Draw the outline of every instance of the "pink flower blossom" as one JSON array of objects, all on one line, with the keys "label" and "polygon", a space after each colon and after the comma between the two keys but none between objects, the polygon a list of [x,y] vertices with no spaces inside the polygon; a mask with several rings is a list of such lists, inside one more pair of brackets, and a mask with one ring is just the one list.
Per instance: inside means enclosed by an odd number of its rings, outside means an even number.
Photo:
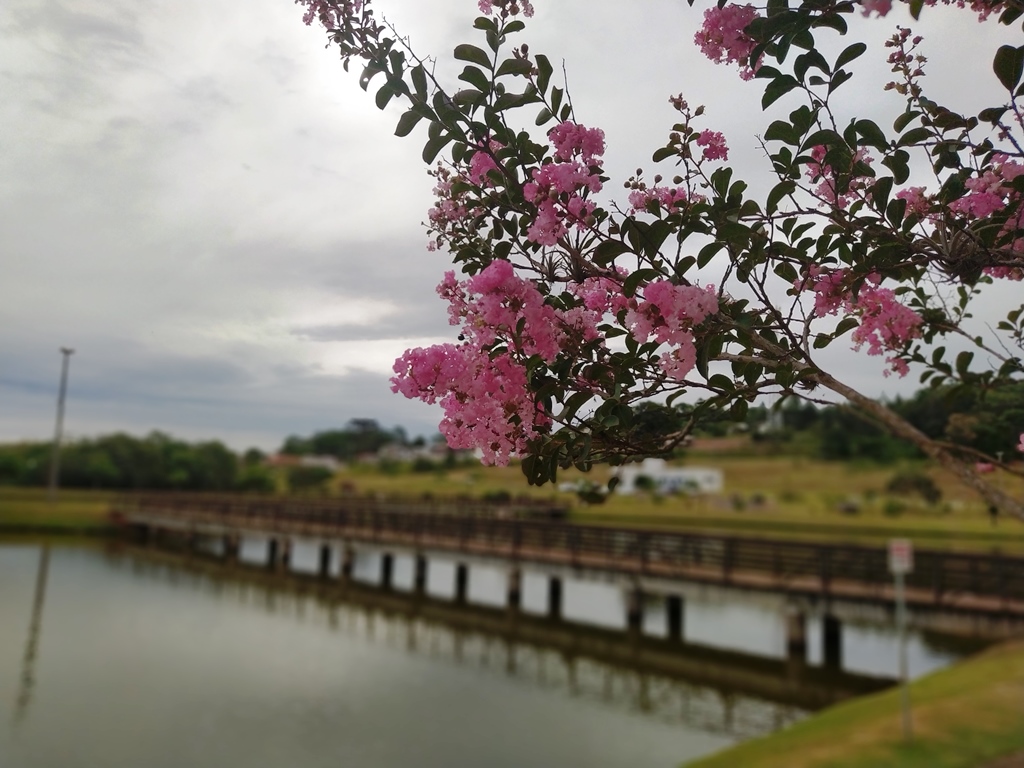
[{"label": "pink flower blossom", "polygon": [[862,12],[865,17],[869,16],[873,13],[877,14],[880,18],[887,15],[891,9],[892,5],[892,0],[861,0]]},{"label": "pink flower blossom", "polygon": [[696,140],[697,145],[704,147],[703,152],[703,158],[706,160],[728,160],[728,148],[724,137],[721,132],[715,132],[708,130],[704,130],[698,136]]},{"label": "pink flower blossom", "polygon": [[906,211],[909,214],[913,214],[923,218],[928,214],[931,204],[924,187],[909,187],[896,192],[896,198],[905,200],[907,204]]},{"label": "pink flower blossom", "polygon": [[589,128],[571,121],[565,121],[549,131],[548,136],[555,150],[556,158],[563,161],[568,161],[579,155],[585,164],[589,165],[605,152],[605,134],[601,129]]},{"label": "pink flower blossom", "polygon": [[1020,452],[1024,452],[1024,433],[1021,433],[1019,437],[1019,443],[1016,449]]},{"label": "pink flower blossom", "polygon": [[548,134],[554,148],[555,161],[546,163],[532,170],[529,181],[523,187],[524,199],[537,205],[537,214],[527,233],[527,239],[542,245],[553,246],[567,233],[569,226],[585,227],[595,208],[594,204],[585,198],[586,194],[599,192],[603,187],[597,166],[605,147],[603,131],[566,121],[552,129]]},{"label": "pink flower blossom", "polygon": [[630,214],[645,210],[651,201],[657,201],[661,207],[668,211],[688,201],[687,191],[681,187],[671,188],[667,187],[656,186],[649,188],[635,189],[629,194],[628,199],[630,206]]},{"label": "pink flower blossom", "polygon": [[717,63],[736,63],[740,65],[741,79],[750,80],[760,65],[760,61],[751,63],[750,56],[756,46],[755,40],[743,31],[757,16],[757,10],[751,5],[726,4],[722,8],[714,7],[705,11],[702,29],[695,34],[694,41],[708,58]]},{"label": "pink flower blossom", "polygon": [[[853,155],[849,170],[835,169],[824,160],[827,155],[827,147],[818,144],[811,151],[812,162],[807,164],[806,172],[811,181],[820,182],[814,193],[823,199],[822,205],[834,205],[840,208],[846,208],[867,185],[867,177],[852,175],[852,168],[857,163],[871,164],[874,160],[863,147]],[[844,192],[839,191],[844,182],[846,187]]]},{"label": "pink flower blossom", "polygon": [[[855,297],[847,286],[851,272],[845,269],[829,270],[813,265],[807,270],[809,276],[794,283],[796,291],[811,289],[816,293],[814,314],[819,317],[829,314],[836,314],[840,309],[849,314],[859,316],[860,324],[853,332],[852,339],[857,350],[867,343],[869,355],[882,355],[885,351],[900,352],[910,340],[919,336],[922,319],[917,313],[898,302],[893,291],[878,287],[882,278],[876,273],[869,274]],[[890,367],[885,373],[895,372],[902,377],[909,371],[906,361],[896,355],[885,359]]]},{"label": "pink flower blossom", "polygon": [[975,471],[979,474],[985,474],[992,473],[996,470],[993,464],[984,462],[977,462],[975,465]]},{"label": "pink flower blossom", "polygon": [[527,385],[526,370],[507,354],[490,357],[486,351],[468,344],[459,345],[445,344],[408,350],[395,362],[391,382],[393,391],[429,403],[439,403],[445,413],[439,427],[452,448],[481,449],[485,464],[506,465],[512,455],[524,453],[530,440],[550,423],[550,419],[534,401]]},{"label": "pink flower blossom", "polygon": [[534,14],[534,8],[529,0],[478,0],[478,6],[480,11],[486,15],[490,15],[496,11],[502,14],[517,15],[521,12],[525,17],[532,17]]},{"label": "pink flower blossom", "polygon": [[644,288],[643,299],[627,311],[625,322],[631,333],[638,342],[645,343],[652,335],[658,343],[670,345],[674,348],[661,357],[661,367],[669,375],[681,381],[694,366],[696,359],[694,340],[691,329],[719,310],[718,298],[714,286],[701,287],[676,285],[667,280],[651,282]]},{"label": "pink flower blossom", "polygon": [[296,4],[305,6],[306,10],[303,16],[303,22],[309,27],[315,18],[320,21],[321,25],[327,29],[333,29],[341,26],[344,18],[354,16],[362,10],[363,0],[343,0],[332,2],[328,0],[295,0]]}]

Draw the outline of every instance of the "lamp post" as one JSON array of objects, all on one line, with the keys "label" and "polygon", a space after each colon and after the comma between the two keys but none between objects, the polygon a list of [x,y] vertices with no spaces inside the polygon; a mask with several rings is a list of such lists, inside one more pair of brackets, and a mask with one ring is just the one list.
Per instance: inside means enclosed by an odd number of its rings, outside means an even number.
[{"label": "lamp post", "polygon": [[61,379],[57,407],[56,423],[52,451],[49,482],[49,501],[56,502],[59,479],[60,448],[61,444],[68,372],[70,355],[74,353],[74,349],[61,347],[60,351],[63,355]]}]

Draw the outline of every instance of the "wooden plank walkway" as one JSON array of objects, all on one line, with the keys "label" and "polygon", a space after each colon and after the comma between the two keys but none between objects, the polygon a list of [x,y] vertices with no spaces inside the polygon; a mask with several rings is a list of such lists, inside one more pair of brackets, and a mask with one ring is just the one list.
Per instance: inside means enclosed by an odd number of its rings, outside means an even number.
[{"label": "wooden plank walkway", "polygon": [[[270,537],[350,541],[411,550],[436,551],[656,579],[715,585],[815,599],[891,605],[895,597],[884,548],[857,545],[827,544],[694,533],[576,525],[564,522],[515,517],[523,511],[477,505],[470,514],[453,504],[444,507],[358,498],[319,500],[233,496],[158,494],[120,497],[113,506],[114,519],[122,523],[210,535],[260,534]],[[915,569],[907,578],[907,601],[912,608],[1016,618],[1024,616],[1024,558],[925,550],[915,552]]]}]

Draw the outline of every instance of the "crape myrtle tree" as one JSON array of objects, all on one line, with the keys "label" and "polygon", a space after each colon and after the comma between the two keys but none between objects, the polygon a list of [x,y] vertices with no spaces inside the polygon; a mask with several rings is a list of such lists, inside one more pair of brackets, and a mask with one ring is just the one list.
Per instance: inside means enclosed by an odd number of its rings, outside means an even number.
[{"label": "crape myrtle tree", "polygon": [[[1003,307],[998,325],[975,321],[972,312],[993,282],[1024,278],[1024,155],[1021,105],[1024,46],[977,51],[966,28],[960,33],[963,64],[1001,84],[1003,98],[975,116],[926,96],[924,42],[907,27],[922,13],[949,13],[940,0],[912,0],[893,9],[890,0],[769,0],[766,7],[726,2],[694,14],[694,41],[711,60],[738,68],[739,77],[763,82],[762,110],[785,98],[789,118],[766,121],[758,134],[773,180],[763,195],[754,195],[729,160],[728,139],[683,94],[669,98],[678,115],[647,171],[619,181],[617,196],[602,167],[606,139],[600,127],[581,124],[549,58],[520,41],[533,5],[526,0],[480,0],[474,42],[457,45],[453,55],[464,68],[455,83],[441,83],[433,64],[364,0],[300,0],[307,24],[317,21],[382,109],[396,98],[406,104],[395,133],[406,137],[422,122],[427,129],[423,158],[436,182],[427,247],[449,251],[456,266],[436,288],[459,331],[458,342],[407,351],[394,365],[393,390],[443,407],[441,429],[452,447],[481,449],[486,462],[504,464],[515,454],[532,483],[550,481],[559,468],[668,452],[705,419],[726,411],[742,419],[750,403],[767,395],[823,402],[840,398],[899,438],[906,439],[999,508],[1024,518],[1024,506],[981,478],[974,465],[996,457],[924,434],[889,408],[858,391],[820,361],[821,349],[837,343],[883,359],[888,373],[988,391],[1022,380],[1024,306]],[[886,45],[892,81],[864,84],[905,107],[891,126],[847,114],[857,60],[868,50],[865,42],[841,40],[859,16],[899,23]],[[1016,25],[1024,14],[1023,0],[960,0],[982,23]],[[1015,434],[1006,434],[1005,451],[1024,450]]]}]

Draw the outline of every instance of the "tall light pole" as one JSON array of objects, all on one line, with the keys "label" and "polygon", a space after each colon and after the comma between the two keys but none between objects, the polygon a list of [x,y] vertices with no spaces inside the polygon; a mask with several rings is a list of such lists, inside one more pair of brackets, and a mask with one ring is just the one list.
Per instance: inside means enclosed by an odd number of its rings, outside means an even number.
[{"label": "tall light pole", "polygon": [[56,423],[52,451],[49,482],[49,501],[56,501],[59,478],[60,451],[62,435],[68,371],[70,355],[74,353],[74,349],[63,347],[60,350],[63,356],[61,377],[57,408]]}]

